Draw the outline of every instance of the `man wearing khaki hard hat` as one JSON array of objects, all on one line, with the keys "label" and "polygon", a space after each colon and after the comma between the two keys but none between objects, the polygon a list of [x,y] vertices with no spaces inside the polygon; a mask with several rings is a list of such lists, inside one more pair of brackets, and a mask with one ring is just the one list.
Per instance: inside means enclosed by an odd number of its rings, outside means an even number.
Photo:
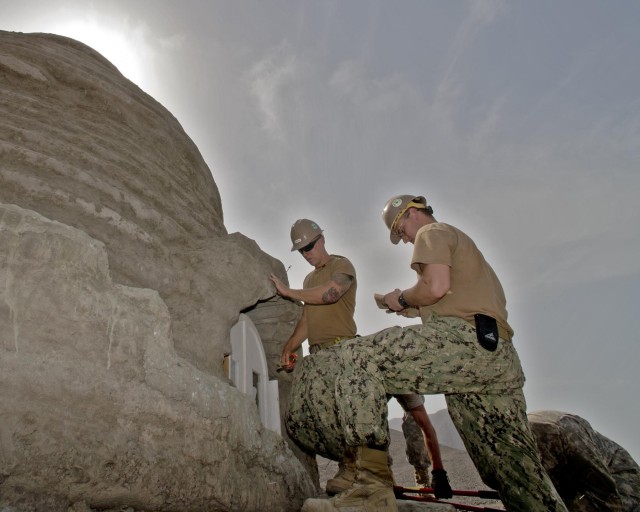
[{"label": "man wearing khaki hard hat", "polygon": [[[567,512],[566,508],[543,467],[526,416],[526,405],[522,389],[524,378],[519,359],[512,342],[513,331],[507,321],[506,300],[498,278],[470,237],[456,227],[436,221],[424,196],[398,195],[388,200],[382,213],[392,243],[409,242],[415,245],[410,266],[417,275],[416,284],[403,290],[396,289],[384,295],[380,301],[391,311],[402,312],[410,307],[419,308],[422,325],[388,328],[372,335],[344,341],[334,350],[321,353],[297,374],[291,394],[305,394],[308,398],[303,407],[286,418],[288,428],[303,446],[321,445],[324,452],[331,453],[347,445],[355,448],[357,473],[354,487],[329,500],[307,499],[302,512],[365,511],[369,512],[398,511],[386,461],[389,433],[386,427],[386,395],[404,393],[445,394],[450,415],[484,483],[497,490],[507,510],[511,512]],[[334,390],[332,402],[328,402],[324,388]],[[326,397],[321,404],[316,403],[315,394]]]},{"label": "man wearing khaki hard hat", "polygon": [[[325,248],[323,232],[315,222],[307,219],[300,219],[294,223],[291,229],[292,251],[298,250],[315,269],[306,277],[302,290],[293,290],[271,275],[279,295],[304,302],[303,314],[294,331],[284,347],[281,356],[281,365],[286,366],[291,359],[291,354],[298,350],[304,340],[308,338],[311,354],[327,348],[346,338],[354,338],[356,331],[354,318],[356,285],[355,269],[348,259],[341,256],[329,255]],[[403,394],[395,397],[405,412],[403,419],[403,430],[407,443],[407,457],[415,469],[416,483],[426,487],[432,483],[438,497],[451,497],[451,491],[438,447],[436,434],[424,407],[424,397],[416,394]],[[355,457],[349,450],[339,462],[338,473],[326,483],[327,494],[336,494],[349,489],[355,478]],[[425,449],[427,444],[434,465],[433,482],[429,480],[428,469],[431,463]]]},{"label": "man wearing khaki hard hat", "polygon": [[356,337],[356,325],[354,319],[357,286],[355,269],[349,260],[342,256],[327,253],[323,231],[316,222],[306,219],[298,219],[291,228],[292,251],[298,251],[302,256],[315,269],[305,277],[302,289],[291,289],[272,273],[271,278],[281,296],[300,301],[304,303],[302,315],[293,333],[283,348],[280,361],[284,365],[288,364],[289,356],[299,348],[304,340],[308,339],[311,353],[338,343],[342,339]]},{"label": "man wearing khaki hard hat", "polygon": [[[302,289],[291,289],[272,273],[271,278],[279,295],[304,303],[302,314],[292,334],[284,346],[281,355],[281,365],[286,368],[290,363],[291,357],[300,347],[306,338],[309,343],[309,349],[311,354],[332,346],[344,339],[355,337],[357,329],[354,319],[357,285],[355,268],[346,257],[329,254],[326,249],[323,231],[318,224],[308,219],[299,219],[292,226],[290,234],[292,243],[291,251],[298,251],[314,270],[306,276]],[[349,488],[355,479],[355,462],[353,454],[349,451],[338,458],[339,466],[337,474],[327,482],[326,489],[329,494],[336,494]]]}]

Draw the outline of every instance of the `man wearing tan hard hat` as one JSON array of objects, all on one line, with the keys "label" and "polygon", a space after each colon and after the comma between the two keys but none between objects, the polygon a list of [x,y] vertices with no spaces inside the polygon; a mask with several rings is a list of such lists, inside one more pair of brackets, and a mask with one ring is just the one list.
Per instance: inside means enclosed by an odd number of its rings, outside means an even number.
[{"label": "man wearing tan hard hat", "polygon": [[[326,249],[323,231],[315,221],[307,219],[299,219],[292,225],[290,234],[292,243],[291,251],[297,251],[315,269],[305,277],[302,289],[291,289],[272,273],[271,278],[279,295],[304,303],[301,317],[281,353],[281,366],[287,367],[293,354],[300,348],[304,340],[308,340],[311,355],[336,344],[343,339],[354,338],[357,331],[354,317],[357,285],[355,268],[346,257],[329,254]],[[339,465],[337,474],[327,482],[326,489],[328,494],[337,494],[349,488],[355,479],[355,459],[353,453],[348,452],[338,459]]]},{"label": "man wearing tan hard hat", "polygon": [[272,273],[271,278],[279,295],[304,303],[302,315],[293,333],[283,348],[280,364],[287,365],[291,354],[298,350],[304,340],[308,338],[310,353],[332,346],[343,339],[355,337],[357,328],[354,319],[357,285],[355,268],[348,259],[342,256],[329,254],[326,249],[323,231],[318,224],[308,219],[298,219],[291,228],[292,251],[298,251],[302,256],[315,269],[305,277],[302,289],[293,289],[287,286]]},{"label": "man wearing tan hard hat", "polygon": [[[356,330],[354,318],[356,282],[355,269],[348,259],[341,256],[329,255],[325,248],[323,232],[315,222],[307,219],[300,219],[294,223],[291,229],[292,251],[298,250],[315,269],[306,277],[302,290],[292,290],[275,277],[271,276],[279,295],[304,302],[303,314],[294,331],[284,347],[281,356],[281,365],[285,366],[305,339],[309,340],[311,354],[329,347],[341,340],[354,337]],[[424,396],[415,394],[403,394],[395,397],[405,412],[403,419],[403,431],[407,444],[407,458],[414,467],[417,484],[426,487],[432,484],[438,497],[452,497],[446,472],[443,467],[435,430],[431,424],[424,406]],[[326,483],[327,494],[337,494],[350,488],[356,475],[354,454],[349,451],[339,463],[338,473]],[[432,459],[434,468],[432,483],[429,477],[428,470]],[[316,303],[321,299],[321,304]]]},{"label": "man wearing tan hard hat", "polygon": [[[386,426],[386,394],[410,393],[445,394],[450,415],[484,483],[498,491],[506,509],[512,512],[567,512],[566,508],[543,467],[526,415],[526,405],[522,389],[524,377],[518,356],[512,342],[513,331],[507,321],[506,300],[498,278],[470,237],[456,227],[436,221],[424,195],[397,195],[388,200],[382,214],[392,243],[409,242],[415,245],[410,267],[418,274],[415,284],[403,290],[396,289],[384,295],[380,302],[390,310],[401,313],[411,307],[418,308],[423,324],[404,327],[392,327],[371,335],[342,342],[335,350],[327,351],[301,368],[297,378],[302,384],[314,379],[313,387],[292,390],[309,396],[304,408],[287,417],[288,428],[297,427],[296,436],[301,445],[318,443],[314,430],[321,430],[324,451],[329,454],[345,445],[356,448],[358,470],[353,488],[329,500],[307,499],[302,512],[366,511],[395,512],[397,508],[386,462],[389,436]],[[333,391],[334,402],[317,403],[315,395],[326,396],[324,387]]]}]

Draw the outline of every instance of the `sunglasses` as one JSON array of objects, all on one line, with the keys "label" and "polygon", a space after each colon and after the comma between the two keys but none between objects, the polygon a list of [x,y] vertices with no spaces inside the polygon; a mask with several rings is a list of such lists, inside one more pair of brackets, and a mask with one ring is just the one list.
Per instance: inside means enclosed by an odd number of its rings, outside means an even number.
[{"label": "sunglasses", "polygon": [[298,250],[301,254],[311,251],[314,247],[318,241],[321,237],[319,237],[317,238],[305,246]]},{"label": "sunglasses", "polygon": [[396,224],[396,228],[395,233],[398,238],[401,239],[405,236],[404,227],[404,223],[400,228],[400,224],[402,220],[407,218],[409,213],[407,210],[401,217],[397,222]]}]

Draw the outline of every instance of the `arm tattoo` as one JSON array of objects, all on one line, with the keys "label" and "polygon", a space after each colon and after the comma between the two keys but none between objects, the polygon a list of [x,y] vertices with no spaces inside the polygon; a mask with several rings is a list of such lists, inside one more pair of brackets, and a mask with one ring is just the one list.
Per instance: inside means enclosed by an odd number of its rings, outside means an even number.
[{"label": "arm tattoo", "polygon": [[334,273],[331,278],[331,282],[336,286],[331,286],[322,296],[323,303],[330,304],[337,302],[351,286],[354,277],[341,273]]},{"label": "arm tattoo", "polygon": [[332,286],[322,295],[322,299],[323,303],[327,304],[331,304],[337,302],[341,296],[339,292],[336,288]]}]

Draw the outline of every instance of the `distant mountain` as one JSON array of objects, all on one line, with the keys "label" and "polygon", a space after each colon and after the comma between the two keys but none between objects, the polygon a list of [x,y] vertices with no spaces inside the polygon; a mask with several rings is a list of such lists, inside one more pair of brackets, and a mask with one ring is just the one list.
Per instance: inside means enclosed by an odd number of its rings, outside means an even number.
[{"label": "distant mountain", "polygon": [[[429,413],[429,417],[437,433],[439,444],[460,450],[466,451],[463,443],[448,413],[448,409],[442,409],[433,413]],[[402,418],[389,418],[389,428],[402,432]]]}]

